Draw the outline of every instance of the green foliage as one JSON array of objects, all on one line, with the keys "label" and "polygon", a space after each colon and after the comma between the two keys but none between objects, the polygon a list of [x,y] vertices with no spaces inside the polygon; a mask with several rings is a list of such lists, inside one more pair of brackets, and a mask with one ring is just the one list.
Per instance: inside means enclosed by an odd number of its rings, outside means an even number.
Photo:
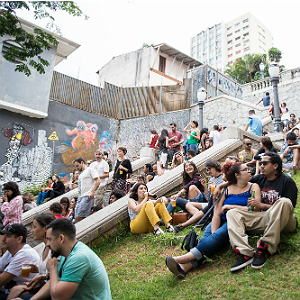
[{"label": "green foliage", "polygon": [[282,53],[281,52],[278,48],[273,47],[268,50],[268,52],[269,60],[272,61],[279,62],[282,57]]},{"label": "green foliage", "polygon": [[154,46],[153,42],[152,44],[144,43],[142,44],[142,48],[151,47],[149,46],[153,47]]},{"label": "green foliage", "polygon": [[42,187],[46,186],[46,181],[47,183],[46,179],[42,184],[38,185],[37,186],[34,182],[32,186],[26,186],[23,193],[29,192],[35,196],[38,195]]},{"label": "green foliage", "polygon": [[37,28],[34,29],[34,34],[29,33],[21,27],[21,23],[16,15],[16,10],[21,9],[25,9],[29,11],[31,6],[33,10],[33,15],[34,19],[40,19],[47,18],[51,21],[47,24],[47,28],[51,29],[56,33],[60,34],[60,28],[54,23],[55,19],[48,11],[53,11],[62,10],[73,16],[81,16],[83,14],[79,7],[71,1],[31,1],[27,2],[23,1],[0,1],[0,35],[2,36],[9,35],[15,46],[9,48],[4,57],[7,60],[16,63],[15,71],[22,72],[27,76],[31,75],[31,69],[34,69],[41,74],[45,74],[45,67],[49,67],[49,62],[41,57],[42,51],[51,49],[51,45],[57,45],[58,43],[54,35]]}]

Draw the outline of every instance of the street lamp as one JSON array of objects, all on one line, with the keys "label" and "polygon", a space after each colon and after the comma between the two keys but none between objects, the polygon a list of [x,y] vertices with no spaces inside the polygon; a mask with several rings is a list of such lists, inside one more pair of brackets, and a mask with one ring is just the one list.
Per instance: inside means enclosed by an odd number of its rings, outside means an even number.
[{"label": "street lamp", "polygon": [[261,73],[262,79],[264,79],[264,73],[265,65],[262,61],[259,65],[259,66]]},{"label": "street lamp", "polygon": [[274,102],[274,113],[275,119],[274,128],[274,132],[283,132],[283,128],[281,120],[280,111],[279,101],[278,96],[278,91],[277,87],[279,80],[279,67],[277,63],[273,61],[269,67],[269,72],[271,79],[271,83],[273,84]]},{"label": "street lamp", "polygon": [[200,131],[203,127],[203,111],[204,101],[206,97],[206,90],[202,87],[200,88],[199,88],[197,92],[197,96],[199,107],[199,129]]}]

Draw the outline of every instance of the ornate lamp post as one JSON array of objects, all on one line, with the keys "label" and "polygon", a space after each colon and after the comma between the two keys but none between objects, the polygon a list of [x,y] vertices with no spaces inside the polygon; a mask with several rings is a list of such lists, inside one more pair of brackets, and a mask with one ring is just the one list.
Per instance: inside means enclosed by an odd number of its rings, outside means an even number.
[{"label": "ornate lamp post", "polygon": [[278,96],[278,90],[277,88],[279,80],[279,67],[277,63],[273,61],[269,67],[269,72],[273,86],[274,100],[274,113],[275,119],[274,128],[274,132],[283,132],[283,128],[281,120],[280,111],[279,101]]},{"label": "ornate lamp post", "polygon": [[264,79],[264,73],[265,65],[262,61],[259,65],[259,66],[261,73],[262,79]]},{"label": "ornate lamp post", "polygon": [[199,88],[197,92],[197,96],[199,107],[199,129],[200,131],[203,127],[203,111],[204,101],[206,97],[206,90],[202,87],[200,88]]}]

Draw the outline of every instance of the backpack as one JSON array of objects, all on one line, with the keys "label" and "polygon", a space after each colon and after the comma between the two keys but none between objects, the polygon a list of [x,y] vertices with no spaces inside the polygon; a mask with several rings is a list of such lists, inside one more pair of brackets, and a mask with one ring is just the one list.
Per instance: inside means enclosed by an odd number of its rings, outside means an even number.
[{"label": "backpack", "polygon": [[196,247],[200,241],[200,239],[198,235],[196,234],[195,229],[192,229],[189,234],[186,235],[182,243],[181,248],[183,250],[185,250],[189,252],[192,248]]}]

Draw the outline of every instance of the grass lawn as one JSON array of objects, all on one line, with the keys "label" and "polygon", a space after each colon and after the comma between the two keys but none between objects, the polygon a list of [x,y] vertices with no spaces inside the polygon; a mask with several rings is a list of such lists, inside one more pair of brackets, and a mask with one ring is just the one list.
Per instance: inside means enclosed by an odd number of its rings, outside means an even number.
[{"label": "grass lawn", "polygon": [[[133,235],[129,232],[129,228],[119,227],[117,234],[100,242],[92,248],[101,258],[106,268],[109,277],[112,295],[112,299],[167,299],[171,300],[184,299],[190,300],[195,299],[300,299],[300,278],[299,274],[300,266],[300,231],[298,227],[294,233],[281,235],[281,242],[275,255],[269,257],[265,266],[260,270],[253,270],[251,265],[238,272],[230,273],[230,266],[235,262],[236,257],[230,246],[212,257],[197,269],[188,273],[185,279],[179,281],[167,268],[164,261],[166,256],[173,256],[185,253],[180,247],[183,236],[189,232],[188,228],[176,235],[168,233],[163,237],[155,238],[153,234],[141,235]],[[300,173],[293,177],[300,191]],[[255,236],[249,240],[254,248],[259,237]],[[299,203],[295,209],[296,217],[300,220]]]}]

